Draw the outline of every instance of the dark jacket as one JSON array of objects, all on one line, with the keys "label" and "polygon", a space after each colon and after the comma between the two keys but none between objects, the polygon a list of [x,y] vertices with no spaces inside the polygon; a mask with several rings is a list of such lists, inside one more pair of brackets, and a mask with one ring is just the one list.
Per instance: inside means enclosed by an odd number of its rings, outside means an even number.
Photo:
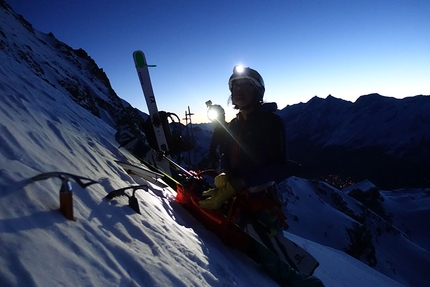
[{"label": "dark jacket", "polygon": [[222,157],[221,164],[222,169],[230,172],[233,177],[241,178],[244,180],[246,187],[252,187],[272,181],[279,182],[285,179],[288,175],[287,163],[286,138],[284,124],[280,117],[274,113],[277,108],[276,103],[265,103],[255,110],[248,114],[247,119],[243,119],[240,112],[236,118],[231,121],[228,128],[230,136],[228,136]]},{"label": "dark jacket", "polygon": [[222,123],[216,124],[213,133],[209,148],[209,160],[212,168],[218,169],[219,167],[219,162],[220,156],[219,156],[222,152],[223,144],[225,143],[227,134],[227,129],[225,121],[224,123]]}]

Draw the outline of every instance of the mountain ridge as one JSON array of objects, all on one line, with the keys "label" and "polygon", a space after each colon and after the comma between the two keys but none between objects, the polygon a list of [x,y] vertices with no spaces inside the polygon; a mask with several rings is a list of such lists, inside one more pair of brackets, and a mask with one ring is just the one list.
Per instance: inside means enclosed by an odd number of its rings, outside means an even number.
[{"label": "mountain ridge", "polygon": [[[357,182],[367,178],[385,188],[418,187],[430,187],[429,171],[430,147],[430,116],[427,112],[430,108],[430,97],[422,95],[400,99],[386,97],[375,93],[359,97],[354,103],[329,96],[325,99],[314,97],[308,102],[286,107],[278,112],[286,124],[290,158],[315,170],[308,175],[322,175],[326,177],[331,174],[339,174],[344,177],[354,177]],[[383,168],[389,168],[385,173]],[[365,169],[371,169],[366,174]]]}]

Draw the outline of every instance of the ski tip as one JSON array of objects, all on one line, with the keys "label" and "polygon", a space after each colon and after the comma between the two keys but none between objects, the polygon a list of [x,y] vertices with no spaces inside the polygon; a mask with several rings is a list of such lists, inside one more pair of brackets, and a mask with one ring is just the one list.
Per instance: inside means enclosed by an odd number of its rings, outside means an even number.
[{"label": "ski tip", "polygon": [[133,52],[133,56],[139,55],[139,54],[144,56],[144,55],[143,51],[139,50],[137,50]]},{"label": "ski tip", "polygon": [[138,50],[133,53],[133,56],[136,67],[142,67],[147,66],[147,65],[144,53],[142,51]]},{"label": "ski tip", "polygon": [[146,59],[145,55],[141,50],[137,50],[133,52],[133,56],[136,67],[136,68],[147,67],[156,67],[156,65],[148,65]]}]

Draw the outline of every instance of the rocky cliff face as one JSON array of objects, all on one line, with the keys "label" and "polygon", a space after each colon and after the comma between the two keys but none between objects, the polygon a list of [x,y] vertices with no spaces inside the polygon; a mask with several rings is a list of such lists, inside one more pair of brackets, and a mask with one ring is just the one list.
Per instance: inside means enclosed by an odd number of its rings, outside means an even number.
[{"label": "rocky cliff face", "polygon": [[15,13],[5,2],[1,1],[2,16],[0,22],[0,55],[3,63],[8,65],[10,73],[24,75],[23,70],[30,71],[33,77],[22,78],[23,85],[30,85],[35,81],[45,81],[55,89],[70,97],[77,103],[88,110],[96,116],[103,119],[114,128],[123,127],[138,133],[139,123],[147,116],[134,108],[127,102],[118,97],[112,87],[106,74],[83,49],[74,49],[55,38],[52,33],[46,34],[34,29],[32,25],[21,16]]}]

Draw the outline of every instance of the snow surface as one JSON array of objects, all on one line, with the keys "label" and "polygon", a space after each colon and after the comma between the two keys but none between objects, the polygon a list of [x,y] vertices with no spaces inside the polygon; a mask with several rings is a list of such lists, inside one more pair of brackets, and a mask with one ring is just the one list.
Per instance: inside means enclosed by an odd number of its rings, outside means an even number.
[{"label": "snow surface", "polygon": [[[43,73],[44,81],[35,71],[36,61],[30,66],[27,61],[13,57],[28,46],[41,45],[38,39],[50,40],[48,36],[39,32],[23,34],[22,27],[0,8],[0,21],[3,32],[10,28],[19,40],[19,45],[10,45],[0,51],[0,166],[0,281],[2,286],[278,286],[261,268],[240,252],[224,245],[215,235],[207,230],[172,199],[176,191],[151,185],[148,192],[141,190],[137,192],[141,214],[135,213],[128,205],[125,197],[109,201],[104,198],[107,193],[115,189],[143,183],[141,179],[131,177],[114,161],[119,160],[136,160],[124,150],[118,150],[114,137],[115,129],[72,101],[66,92],[55,87],[58,75],[53,71]],[[341,196],[352,213],[360,214],[360,204],[342,192],[323,183],[292,177],[280,184],[286,204],[285,209],[290,227],[285,235],[307,250],[319,260],[320,265],[314,273],[328,286],[425,286],[429,281],[430,260],[429,251],[413,242],[401,230],[397,233],[383,232],[378,238],[375,234],[378,264],[373,268],[341,251],[350,242],[344,228],[353,226],[356,220],[334,207],[333,194]],[[59,190],[61,182],[56,178],[33,182],[30,178],[42,172],[59,171],[71,173],[97,180],[98,184],[83,189],[73,182],[75,221],[67,220],[59,211]],[[428,201],[419,201],[402,193],[410,205],[428,213]],[[393,192],[384,204],[394,212],[399,204]],[[370,212],[367,219],[375,228],[386,223]],[[64,60],[61,64],[61,73],[72,73],[73,65]],[[50,65],[39,62],[46,70],[55,63],[48,58],[44,58]],[[33,52],[46,55],[42,48],[36,51],[33,47]],[[428,195],[428,191],[416,191],[421,195]]]}]

